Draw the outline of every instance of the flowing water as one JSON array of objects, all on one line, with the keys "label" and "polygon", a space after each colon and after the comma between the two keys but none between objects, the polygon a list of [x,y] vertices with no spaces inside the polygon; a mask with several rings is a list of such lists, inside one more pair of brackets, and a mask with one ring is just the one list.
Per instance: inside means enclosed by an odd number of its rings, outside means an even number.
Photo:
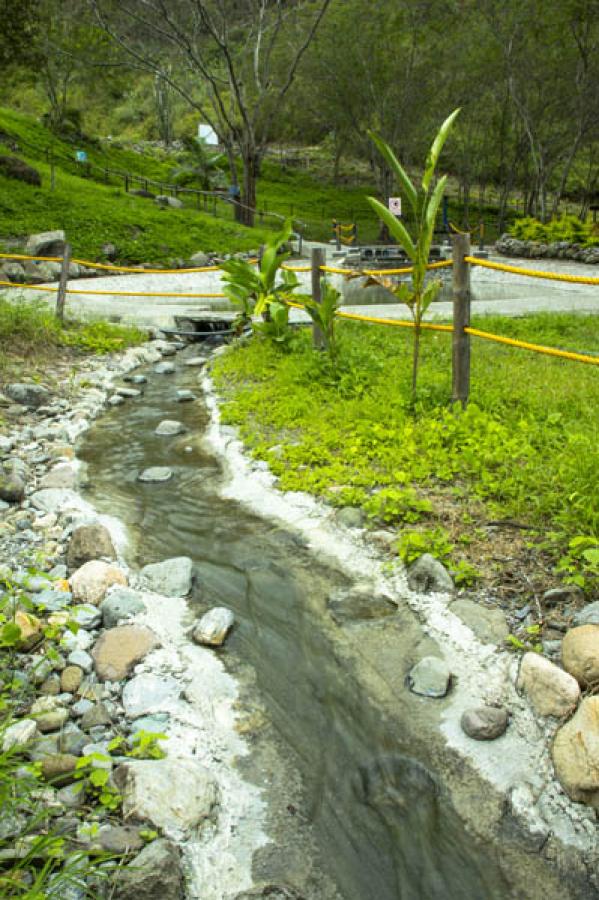
[{"label": "flowing water", "polygon": [[[437,701],[417,699],[403,685],[405,666],[400,654],[424,639],[416,623],[405,613],[379,609],[371,621],[359,612],[351,622],[336,622],[330,612],[330,594],[342,595],[351,587],[346,576],[313,556],[298,536],[220,497],[221,467],[201,441],[209,417],[203,402],[175,403],[173,376],[150,375],[144,397],[104,414],[84,437],[78,456],[88,464],[88,496],[98,509],[124,520],[131,539],[128,563],[135,566],[186,554],[195,561],[198,584],[191,602],[197,612],[217,603],[233,608],[238,623],[222,655],[226,665],[246,683],[245,696],[263,704],[273,737],[286,761],[289,786],[295,772],[301,782],[300,799],[286,805],[295,828],[309,831],[311,841],[294,848],[280,816],[270,822],[271,847],[254,864],[263,881],[280,877],[297,886],[299,898],[330,897],[323,885],[335,882],[338,897],[348,900],[478,900],[530,895],[513,889],[500,871],[496,851],[475,841],[454,809],[442,772],[443,760],[431,738]],[[175,477],[164,484],[145,485],[135,480],[140,470],[151,465],[169,465]],[[174,438],[156,437],[153,429],[165,417],[183,420],[189,433]],[[181,368],[175,386],[198,389],[197,370]],[[313,847],[311,889],[304,878],[306,847]],[[285,791],[285,783],[273,772],[271,788]],[[261,767],[250,762],[245,764],[250,779]],[[268,774],[260,771],[268,801]]]}]

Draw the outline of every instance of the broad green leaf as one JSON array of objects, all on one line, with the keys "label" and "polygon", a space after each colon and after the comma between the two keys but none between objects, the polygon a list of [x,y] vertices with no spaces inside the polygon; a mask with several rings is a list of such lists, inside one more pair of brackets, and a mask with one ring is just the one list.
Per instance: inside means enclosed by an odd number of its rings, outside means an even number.
[{"label": "broad green leaf", "polygon": [[424,314],[430,305],[437,297],[441,288],[442,282],[438,279],[427,284],[422,295],[421,304],[421,314]]},{"label": "broad green leaf", "polygon": [[428,263],[428,258],[432,241],[437,215],[445,189],[448,177],[444,175],[437,183],[427,205],[425,227],[425,237],[423,249],[425,252],[426,260]]},{"label": "broad green leaf", "polygon": [[407,283],[402,283],[393,288],[393,294],[397,297],[400,302],[410,305],[414,298],[414,294],[410,287]]},{"label": "broad green leaf", "polygon": [[412,261],[416,262],[416,248],[410,236],[402,222],[395,217],[381,202],[372,197],[367,197],[368,201],[376,213],[387,225],[391,234],[395,237],[402,246]]},{"label": "broad green leaf", "polygon": [[7,622],[2,628],[0,632],[0,645],[11,647],[21,639],[21,629],[15,622]]},{"label": "broad green leaf", "polygon": [[422,186],[425,192],[428,192],[430,183],[432,178],[442,149],[454,122],[460,112],[460,108],[456,108],[447,118],[441,126],[434,140],[426,160],[424,173],[422,181]]},{"label": "broad green leaf", "polygon": [[388,144],[381,138],[371,131],[367,132],[379,150],[397,179],[412,209],[416,212],[417,194],[415,187],[407,174]]}]

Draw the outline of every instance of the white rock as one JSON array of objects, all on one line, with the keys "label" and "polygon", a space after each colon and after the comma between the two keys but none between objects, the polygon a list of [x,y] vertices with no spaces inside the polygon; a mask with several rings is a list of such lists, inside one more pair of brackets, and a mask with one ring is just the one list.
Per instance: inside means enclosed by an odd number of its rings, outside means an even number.
[{"label": "white rock", "polygon": [[144,583],[150,590],[168,597],[182,597],[187,595],[191,589],[193,576],[193,563],[189,557],[178,557],[165,560],[159,563],[151,564],[144,566],[140,573]]},{"label": "white rock", "polygon": [[234,614],[228,608],[222,607],[215,607],[207,612],[199,621],[195,626],[192,633],[193,641],[199,644],[211,646],[221,646],[224,642],[228,634],[234,623]]},{"label": "white rock", "polygon": [[160,676],[148,673],[144,673],[135,677],[127,683],[123,691],[122,700],[126,715],[129,719],[134,719],[146,714],[165,711],[169,711],[179,698],[181,691],[181,687],[175,679],[169,676]]},{"label": "white rock", "polygon": [[36,721],[29,719],[22,719],[9,726],[4,733],[2,745],[2,750],[5,752],[14,747],[21,747],[34,740],[38,732]]},{"label": "white rock", "polygon": [[217,802],[217,787],[210,773],[199,763],[189,759],[168,759],[156,761],[133,761],[125,763],[118,768],[115,774],[116,781],[123,794],[123,813],[125,819],[146,820],[168,834],[188,831],[197,826],[210,815]]},{"label": "white rock", "polygon": [[545,716],[550,715],[560,717],[570,714],[576,707],[580,698],[580,688],[575,678],[544,657],[534,652],[529,652],[523,655],[517,682],[517,687],[527,695],[537,714]]}]

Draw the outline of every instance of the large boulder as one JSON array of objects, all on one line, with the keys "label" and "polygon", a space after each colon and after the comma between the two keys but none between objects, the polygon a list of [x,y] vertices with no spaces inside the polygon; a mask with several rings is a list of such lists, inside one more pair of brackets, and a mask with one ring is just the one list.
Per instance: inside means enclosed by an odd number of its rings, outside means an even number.
[{"label": "large boulder", "polygon": [[97,605],[103,600],[110,586],[117,584],[126,586],[127,580],[125,574],[120,568],[105,562],[97,560],[87,562],[73,573],[69,580],[74,600],[79,602]]},{"label": "large boulder", "polygon": [[118,870],[113,900],[179,900],[183,895],[183,876],[179,852],[174,843],[164,839],[157,839],[149,844],[126,866]]},{"label": "large boulder", "polygon": [[32,256],[62,256],[64,249],[66,239],[65,232],[61,230],[52,231],[30,235],[25,246],[25,254]]},{"label": "large boulder", "polygon": [[0,155],[0,173],[6,177],[15,179],[37,187],[41,187],[41,176],[37,170],[16,157]]},{"label": "large boulder", "polygon": [[112,539],[106,527],[98,523],[79,526],[73,531],[67,552],[67,564],[72,571],[92,560],[102,558],[112,560],[116,559],[116,553]]},{"label": "large boulder", "polygon": [[556,733],[552,751],[556,775],[572,800],[582,802],[595,807],[599,807],[599,696],[584,697],[575,715]]},{"label": "large boulder", "polygon": [[575,678],[544,657],[534,652],[528,652],[523,656],[518,677],[517,687],[527,695],[535,710],[540,715],[561,717],[569,715],[576,707],[580,698],[580,688]]},{"label": "large boulder", "polygon": [[217,802],[217,787],[210,773],[197,760],[169,758],[159,760],[130,761],[119,766],[115,773],[115,781],[123,796],[123,814],[125,818],[140,821],[147,821],[157,828],[172,831],[185,832],[197,826],[210,816]]},{"label": "large boulder", "polygon": [[136,663],[140,662],[148,653],[159,644],[155,634],[148,627],[135,625],[116,626],[104,632],[96,644],[92,653],[97,676],[100,681],[119,681],[125,679]]},{"label": "large boulder", "polygon": [[562,642],[562,663],[567,672],[574,676],[581,685],[585,686],[599,683],[599,625],[589,624],[570,629]]}]

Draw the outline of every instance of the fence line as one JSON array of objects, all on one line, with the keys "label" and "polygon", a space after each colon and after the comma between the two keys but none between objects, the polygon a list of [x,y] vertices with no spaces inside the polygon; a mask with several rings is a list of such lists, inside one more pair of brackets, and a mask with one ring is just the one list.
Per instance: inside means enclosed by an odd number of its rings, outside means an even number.
[{"label": "fence line", "polygon": [[589,285],[599,285],[599,278],[595,278],[548,272],[541,270],[535,270],[494,262],[467,255],[465,261],[472,265],[488,268],[512,274],[517,274],[529,277],[559,281],[570,283],[577,283]]}]

